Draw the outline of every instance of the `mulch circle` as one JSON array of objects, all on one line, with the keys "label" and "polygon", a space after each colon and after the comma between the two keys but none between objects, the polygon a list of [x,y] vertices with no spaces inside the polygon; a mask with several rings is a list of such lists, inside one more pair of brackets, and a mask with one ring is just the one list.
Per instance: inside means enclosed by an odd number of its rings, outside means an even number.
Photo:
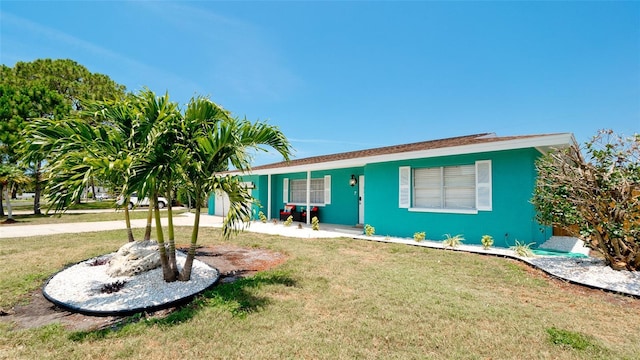
[{"label": "mulch circle", "polygon": [[[110,327],[119,323],[124,318],[115,316],[104,317],[84,315],[67,311],[58,307],[44,298],[40,289],[31,294],[30,301],[24,305],[17,305],[9,311],[0,311],[0,321],[14,323],[16,329],[36,328],[54,323],[60,323],[66,328],[73,331],[91,331]],[[233,281],[239,278],[250,276],[257,272],[273,268],[285,262],[287,256],[270,250],[255,248],[246,248],[234,245],[226,244],[213,246],[201,247],[197,249],[196,258],[201,261],[217,269],[220,273],[220,281],[224,283]],[[170,308],[146,315],[153,317],[162,317],[167,315],[177,308]],[[179,250],[186,251],[187,247],[180,247]]]}]

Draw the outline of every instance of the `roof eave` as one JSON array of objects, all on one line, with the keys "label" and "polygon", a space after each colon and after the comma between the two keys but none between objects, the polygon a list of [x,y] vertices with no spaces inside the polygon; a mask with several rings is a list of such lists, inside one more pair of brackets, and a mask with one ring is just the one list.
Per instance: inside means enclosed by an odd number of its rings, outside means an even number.
[{"label": "roof eave", "polygon": [[553,134],[499,141],[493,141],[474,144],[455,146],[424,150],[370,156],[348,159],[293,166],[285,166],[274,168],[255,170],[248,173],[254,175],[270,175],[288,173],[314,171],[358,167],[373,163],[399,161],[415,159],[488,152],[520,149],[527,148],[535,148],[542,152],[547,152],[553,148],[560,148],[569,146],[576,143],[574,136],[570,133],[561,133],[557,134]]}]

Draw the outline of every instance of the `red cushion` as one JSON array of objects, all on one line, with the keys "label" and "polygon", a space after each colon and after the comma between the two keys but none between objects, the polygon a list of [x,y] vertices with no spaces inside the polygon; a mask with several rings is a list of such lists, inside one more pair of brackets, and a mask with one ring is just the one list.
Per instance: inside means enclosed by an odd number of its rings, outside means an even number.
[{"label": "red cushion", "polygon": [[316,206],[317,207],[313,207],[311,211],[318,211],[318,207]]}]

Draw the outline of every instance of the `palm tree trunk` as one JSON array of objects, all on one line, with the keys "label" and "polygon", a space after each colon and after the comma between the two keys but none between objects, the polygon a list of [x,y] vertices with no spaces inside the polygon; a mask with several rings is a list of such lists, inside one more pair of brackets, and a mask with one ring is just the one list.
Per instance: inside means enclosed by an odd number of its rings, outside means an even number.
[{"label": "palm tree trunk", "polygon": [[182,281],[189,281],[190,279],[192,267],[195,256],[197,240],[198,240],[199,227],[200,215],[201,212],[199,204],[200,204],[200,199],[196,198],[195,215],[194,223],[192,231],[190,246],[188,252],[182,272],[180,273],[179,280]]},{"label": "palm tree trunk", "polygon": [[127,232],[128,240],[129,242],[133,242],[135,241],[131,226],[131,221],[128,206],[129,198],[127,197],[123,202],[125,214],[125,219]]},{"label": "palm tree trunk", "polygon": [[7,220],[13,220],[13,217],[11,203],[10,198],[7,187],[4,187],[3,189],[3,193],[5,197],[7,200],[7,204],[8,216]]},{"label": "palm tree trunk", "polygon": [[144,241],[149,241],[151,236],[152,226],[153,208],[154,207],[150,205],[148,210],[146,228],[145,227]]},{"label": "palm tree trunk", "polygon": [[168,205],[167,203],[168,224],[168,228],[169,258],[169,264],[176,277],[179,275],[176,258],[176,249],[174,229],[172,214],[172,203],[171,188],[171,184],[169,181],[167,193],[167,197]]},{"label": "palm tree trunk", "polygon": [[164,237],[162,229],[159,209],[157,203],[157,193],[154,193],[152,199],[154,209],[156,226],[158,249],[159,249],[161,265],[163,272],[163,279],[167,282],[172,282],[176,280],[176,275],[170,267],[167,255],[167,250],[165,246]]},{"label": "palm tree trunk", "polygon": [[5,216],[4,211],[3,201],[4,195],[4,184],[0,182],[0,216]]},{"label": "palm tree trunk", "polygon": [[41,161],[37,161],[35,165],[34,179],[35,184],[34,207],[33,206],[34,215],[41,215],[40,202],[42,184],[41,183]]},{"label": "palm tree trunk", "polygon": [[95,200],[96,199],[95,184],[94,178],[92,176],[91,180],[92,196],[92,198]]}]

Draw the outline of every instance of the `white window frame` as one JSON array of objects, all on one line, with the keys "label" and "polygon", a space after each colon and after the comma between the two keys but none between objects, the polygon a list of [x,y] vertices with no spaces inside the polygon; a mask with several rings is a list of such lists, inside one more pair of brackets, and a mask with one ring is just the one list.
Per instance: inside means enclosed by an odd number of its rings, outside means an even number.
[{"label": "white window frame", "polygon": [[[469,165],[474,166],[474,187],[475,185],[474,193],[475,207],[471,209],[439,208],[415,207],[414,202],[415,190],[413,180],[413,172],[410,167],[404,166],[399,168],[400,183],[399,190],[399,208],[408,208],[408,211],[417,212],[449,213],[466,214],[476,214],[480,211],[492,211],[492,181],[491,160],[481,160]],[[433,167],[440,170],[440,174],[444,174],[444,169],[451,166]],[[443,181],[441,190],[444,191],[444,183]]]},{"label": "white window frame", "polygon": [[[300,206],[306,206],[307,180],[306,178],[298,179],[291,179],[285,178],[283,185],[283,203],[292,204]],[[310,197],[310,206],[324,206],[330,204],[331,200],[331,175],[327,175],[321,178],[313,178],[309,179],[311,184]],[[295,198],[293,193],[295,185],[300,185],[303,184],[303,188],[297,190],[304,192],[304,197],[300,199]],[[314,201],[314,196],[316,196],[315,200],[319,200],[317,196],[322,196],[322,202]],[[320,182],[322,182],[321,188],[314,189],[314,184],[317,188]]]}]

